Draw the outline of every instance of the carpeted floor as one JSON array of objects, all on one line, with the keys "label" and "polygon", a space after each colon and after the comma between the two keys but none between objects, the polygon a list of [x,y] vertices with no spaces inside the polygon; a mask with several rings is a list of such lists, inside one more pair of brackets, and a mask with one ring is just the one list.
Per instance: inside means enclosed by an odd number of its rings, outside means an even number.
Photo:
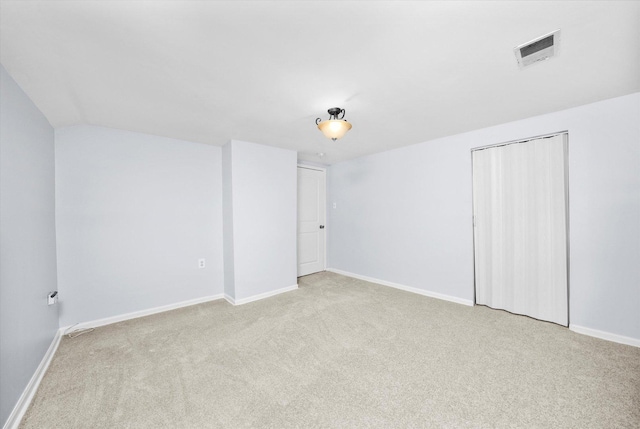
[{"label": "carpeted floor", "polygon": [[301,289],[257,302],[235,307],[221,300],[103,327],[74,339],[64,338],[23,422],[21,428],[531,428],[640,428],[640,349],[583,336],[556,325],[481,307],[467,307],[329,273],[321,273],[298,279]]}]

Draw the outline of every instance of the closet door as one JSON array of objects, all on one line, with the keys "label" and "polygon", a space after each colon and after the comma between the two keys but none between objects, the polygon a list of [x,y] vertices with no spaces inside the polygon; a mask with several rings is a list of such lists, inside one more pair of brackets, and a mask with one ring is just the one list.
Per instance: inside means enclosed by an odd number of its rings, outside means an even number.
[{"label": "closet door", "polygon": [[567,199],[566,165],[567,141],[565,134],[472,151],[473,166],[474,243],[476,295],[476,303],[568,326]]}]

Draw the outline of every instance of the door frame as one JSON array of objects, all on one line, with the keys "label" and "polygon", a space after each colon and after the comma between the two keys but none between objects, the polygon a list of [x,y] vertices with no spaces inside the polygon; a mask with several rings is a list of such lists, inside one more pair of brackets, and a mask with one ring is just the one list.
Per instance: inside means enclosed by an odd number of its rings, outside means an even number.
[{"label": "door frame", "polygon": [[525,143],[533,140],[565,134],[566,136],[566,143],[564,156],[565,186],[565,222],[566,236],[565,240],[566,250],[567,284],[567,327],[569,327],[571,322],[570,280],[570,209],[569,178],[569,130],[563,130],[515,140],[476,147],[470,149],[471,173],[471,185],[472,191],[471,206],[472,238],[473,252],[472,250],[473,266],[473,306],[478,305],[476,299],[476,264],[475,221],[475,207],[474,200],[475,196],[473,182],[473,152],[480,150],[514,144]]},{"label": "door frame", "polygon": [[[319,171],[323,173],[323,177],[325,192],[325,204],[324,208],[325,222],[324,234],[325,232],[324,259],[323,270],[321,271],[326,271],[327,267],[327,258],[328,236],[327,232],[328,226],[328,216],[327,207],[328,201],[326,197],[327,196],[327,192],[326,167],[321,167],[312,165],[302,164],[298,162],[297,164],[297,168],[302,168]],[[297,214],[296,217],[296,230],[298,226],[297,221]],[[296,250],[297,248],[297,239],[296,241]],[[295,263],[298,263],[297,259]],[[298,185],[296,182],[296,187]]]}]

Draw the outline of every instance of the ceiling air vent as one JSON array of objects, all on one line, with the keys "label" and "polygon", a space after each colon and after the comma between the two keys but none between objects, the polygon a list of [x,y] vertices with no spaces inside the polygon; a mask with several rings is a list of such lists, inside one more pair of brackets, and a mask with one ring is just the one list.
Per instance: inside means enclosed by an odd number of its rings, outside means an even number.
[{"label": "ceiling air vent", "polygon": [[524,68],[538,62],[546,60],[557,55],[560,38],[560,31],[559,29],[539,37],[533,40],[518,46],[514,50],[520,68]]}]

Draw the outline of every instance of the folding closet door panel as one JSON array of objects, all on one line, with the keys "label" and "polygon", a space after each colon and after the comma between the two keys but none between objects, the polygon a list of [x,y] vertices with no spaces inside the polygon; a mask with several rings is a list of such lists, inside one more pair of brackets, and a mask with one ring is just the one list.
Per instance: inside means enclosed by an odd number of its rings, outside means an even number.
[{"label": "folding closet door panel", "polygon": [[473,151],[474,239],[475,251],[476,303],[568,326],[567,238],[566,149],[566,134]]}]

